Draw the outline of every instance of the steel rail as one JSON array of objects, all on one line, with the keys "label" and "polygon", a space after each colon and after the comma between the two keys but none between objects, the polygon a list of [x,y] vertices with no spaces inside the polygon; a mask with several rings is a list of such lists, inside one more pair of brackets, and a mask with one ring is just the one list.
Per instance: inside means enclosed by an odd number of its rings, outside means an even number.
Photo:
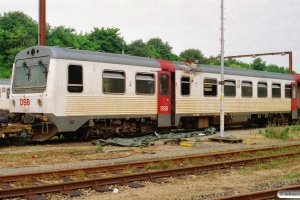
[{"label": "steel rail", "polygon": [[52,192],[65,192],[76,189],[83,188],[90,188],[94,189],[100,186],[116,184],[125,185],[131,182],[138,181],[146,180],[150,181],[158,178],[169,177],[174,177],[182,175],[192,174],[210,171],[215,170],[225,169],[247,165],[254,164],[258,162],[266,162],[273,159],[285,157],[290,157],[295,155],[300,154],[300,151],[295,153],[281,154],[280,155],[259,157],[255,158],[235,161],[229,161],[221,163],[212,164],[181,168],[141,173],[126,175],[121,175],[112,177],[104,178],[98,178],[90,180],[79,181],[59,183],[53,184],[47,184],[39,186],[34,186],[19,188],[4,189],[0,190],[0,198],[4,198],[22,196],[32,196],[38,194]]},{"label": "steel rail", "polygon": [[287,187],[277,188],[269,190],[265,190],[256,192],[243,194],[231,196],[227,196],[218,198],[210,199],[213,200],[258,200],[272,198],[278,198],[277,193],[278,195],[278,191],[287,190],[300,190],[300,185],[294,185],[296,186],[291,186]]},{"label": "steel rail", "polygon": [[62,170],[47,171],[43,172],[27,173],[22,174],[0,175],[0,183],[12,182],[17,181],[21,181],[27,179],[31,179],[46,178],[56,176],[62,176],[60,177],[74,175],[77,171],[82,171],[86,173],[91,173],[110,172],[123,170],[127,168],[131,168],[133,167],[138,168],[142,168],[150,164],[158,164],[164,161],[168,161],[172,162],[177,163],[183,162],[187,160],[194,160],[196,159],[200,161],[202,160],[209,159],[227,158],[227,157],[239,155],[245,153],[253,153],[261,151],[269,151],[276,150],[284,148],[300,147],[300,143],[295,145],[286,145],[274,147],[262,148],[258,148],[246,150],[234,151],[206,154],[198,155],[184,156],[169,158],[164,158],[157,160],[151,160],[135,162],[125,163],[110,165],[97,166],[93,167],[81,168],[77,168]]}]

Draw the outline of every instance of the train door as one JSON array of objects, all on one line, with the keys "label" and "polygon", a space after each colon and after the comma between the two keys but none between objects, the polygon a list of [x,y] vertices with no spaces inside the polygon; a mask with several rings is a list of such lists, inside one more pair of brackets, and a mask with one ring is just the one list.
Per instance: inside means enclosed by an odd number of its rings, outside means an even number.
[{"label": "train door", "polygon": [[174,72],[166,71],[158,71],[158,127],[169,127],[173,125],[174,125],[175,117],[175,79],[175,74]]},{"label": "train door", "polygon": [[300,101],[300,94],[299,90],[300,90],[299,84],[297,88],[297,82],[293,82],[292,85],[292,93],[291,95],[292,103],[291,107],[292,111],[292,119],[297,119],[300,115],[300,109],[299,111],[300,105],[299,106]]}]

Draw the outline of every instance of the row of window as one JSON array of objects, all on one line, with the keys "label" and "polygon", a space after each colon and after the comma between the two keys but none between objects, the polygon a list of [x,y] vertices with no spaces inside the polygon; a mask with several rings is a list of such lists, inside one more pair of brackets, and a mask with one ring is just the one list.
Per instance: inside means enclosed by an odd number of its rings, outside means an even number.
[{"label": "row of window", "polygon": [[[204,96],[217,96],[217,79],[204,79]],[[237,86],[235,80],[225,80],[224,85],[224,96],[227,97],[235,97],[236,95]],[[242,81],[241,84],[241,96],[244,97],[252,97],[253,95],[253,83],[250,81]],[[268,86],[267,82],[258,82],[257,87],[257,97],[262,98],[266,98],[268,93]],[[281,93],[281,84],[277,83],[272,83],[271,88],[271,89],[272,98],[280,98],[282,94]],[[291,84],[287,84],[286,86],[285,84],[285,95],[284,93],[285,98],[291,98],[292,91]]]},{"label": "row of window", "polygon": [[[111,71],[107,70],[103,72],[103,93],[114,93],[125,94],[125,72],[121,71]],[[135,85],[137,94],[155,94],[155,81],[154,74],[138,73],[136,75],[136,81]],[[82,68],[80,65],[70,65],[68,69],[68,91],[77,93],[83,91],[83,87]],[[164,77],[162,81],[161,80],[162,87],[168,89],[168,85],[165,84],[168,83],[168,77]],[[163,93],[169,92],[163,88],[161,91]]]},{"label": "row of window", "polygon": [[[121,71],[115,71],[105,70],[103,73],[103,93],[114,93],[125,94],[125,72]],[[137,73],[135,80],[136,94],[155,94],[155,78],[154,74],[142,73]],[[68,69],[68,92],[82,92],[83,90],[82,66],[78,65],[70,65]],[[203,86],[204,96],[217,96],[217,79],[205,78]],[[226,80],[224,83],[224,97],[235,97],[236,95],[237,85],[235,80]],[[253,85],[251,81],[241,81],[241,97],[253,97]],[[169,76],[166,74],[161,74],[159,78],[160,80],[160,95],[168,95],[169,83]],[[181,79],[181,95],[186,96],[190,95],[191,92],[190,87],[191,82],[189,76],[182,76]],[[257,97],[262,98],[266,98],[268,93],[268,86],[267,82],[258,82],[257,87]],[[271,87],[272,89],[272,98],[281,98],[281,85],[278,83],[272,83]],[[285,98],[291,98],[291,84],[285,86]]]}]

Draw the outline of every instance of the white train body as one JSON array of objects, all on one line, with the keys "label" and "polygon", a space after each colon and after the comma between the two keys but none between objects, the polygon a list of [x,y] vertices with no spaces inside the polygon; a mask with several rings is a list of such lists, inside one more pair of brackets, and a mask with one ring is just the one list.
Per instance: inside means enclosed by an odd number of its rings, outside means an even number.
[{"label": "white train body", "polygon": [[[58,133],[75,131],[84,129],[84,135],[105,135],[152,131],[157,130],[168,130],[172,128],[203,128],[219,123],[221,90],[220,83],[220,68],[213,66],[195,65],[182,62],[175,62],[130,56],[52,47],[39,46],[26,49],[16,56],[13,73],[11,97],[9,102],[10,112],[15,115],[17,119],[23,119],[22,123],[32,126],[33,131],[28,131],[34,135],[33,140],[46,140]],[[276,121],[280,123],[298,119],[298,83],[300,79],[298,75],[289,75],[242,69],[225,68],[225,124],[238,123],[242,122],[250,124],[254,123],[263,124],[270,120]]]},{"label": "white train body", "polygon": [[10,79],[0,79],[0,111],[6,111],[6,113],[9,109],[9,103],[10,87]]}]

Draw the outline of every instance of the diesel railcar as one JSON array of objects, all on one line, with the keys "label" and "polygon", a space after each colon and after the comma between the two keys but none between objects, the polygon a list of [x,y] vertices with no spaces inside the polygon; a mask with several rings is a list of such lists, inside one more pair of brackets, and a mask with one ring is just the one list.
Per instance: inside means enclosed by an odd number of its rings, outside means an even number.
[{"label": "diesel railcar", "polygon": [[3,112],[8,112],[9,108],[9,102],[10,86],[10,79],[0,79],[0,113]]},{"label": "diesel railcar", "polygon": [[118,135],[153,132],[169,132],[171,128],[190,129],[199,129],[220,124],[220,84],[224,84],[225,118],[225,125],[238,124],[252,125],[253,124],[264,125],[269,122],[280,124],[290,123],[298,120],[299,94],[300,76],[242,69],[230,68],[225,68],[225,82],[220,82],[220,67],[200,65],[187,62],[177,62],[118,54],[95,52],[57,47],[35,46],[26,49],[17,54],[14,63],[9,104],[10,113],[7,125],[1,129],[2,137],[9,138],[15,145],[22,145],[29,141],[45,141],[56,135],[61,134],[67,138],[80,137],[84,138],[101,136],[108,137],[114,134]]}]

